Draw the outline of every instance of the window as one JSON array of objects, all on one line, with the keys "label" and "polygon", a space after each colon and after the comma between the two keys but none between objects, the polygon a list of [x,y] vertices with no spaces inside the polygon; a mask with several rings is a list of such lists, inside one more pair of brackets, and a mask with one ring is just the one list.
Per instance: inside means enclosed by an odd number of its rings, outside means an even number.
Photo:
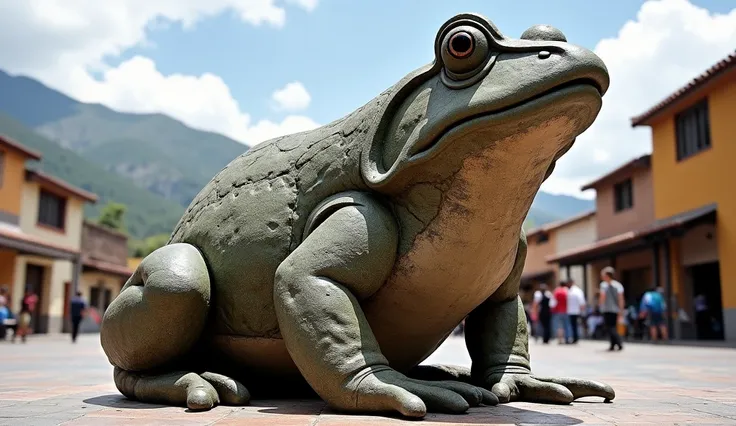
[{"label": "window", "polygon": [[539,235],[537,238],[537,243],[540,244],[546,243],[549,239],[549,237],[547,233],[543,232],[539,234]]},{"label": "window", "polygon": [[679,161],[694,155],[710,147],[711,146],[710,135],[708,101],[704,99],[688,109],[676,115],[675,119],[676,125],[677,161]]},{"label": "window", "polygon": [[633,190],[632,181],[630,178],[614,185],[615,207],[615,211],[618,212],[624,210],[629,209],[633,207]]},{"label": "window", "polygon": [[64,229],[66,212],[66,199],[42,189],[40,192],[38,216],[38,223],[44,225],[59,229]]}]

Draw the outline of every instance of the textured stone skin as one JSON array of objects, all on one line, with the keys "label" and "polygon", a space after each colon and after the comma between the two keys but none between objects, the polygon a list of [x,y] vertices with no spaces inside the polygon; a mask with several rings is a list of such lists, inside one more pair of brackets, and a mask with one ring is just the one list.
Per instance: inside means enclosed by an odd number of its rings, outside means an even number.
[{"label": "textured stone skin", "polygon": [[[315,130],[264,142],[233,161],[200,192],[175,228],[169,244],[147,257],[103,316],[101,335],[103,349],[114,366],[116,387],[129,398],[206,409],[218,404],[245,404],[252,395],[288,396],[312,390],[334,407],[346,411],[379,412],[393,411],[412,417],[423,417],[427,411],[464,412],[469,406],[518,400],[565,403],[586,395],[614,399],[614,391],[607,385],[586,380],[539,378],[530,373],[525,317],[517,294],[527,246],[521,224],[541,183],[552,173],[555,162],[596,118],[609,81],[605,65],[592,52],[567,43],[561,31],[549,26],[533,26],[518,40],[505,38],[492,23],[477,15],[462,14],[442,25],[435,41],[435,62],[414,72],[352,114]],[[453,367],[418,367],[466,316],[466,343],[473,362],[471,371]]]}]

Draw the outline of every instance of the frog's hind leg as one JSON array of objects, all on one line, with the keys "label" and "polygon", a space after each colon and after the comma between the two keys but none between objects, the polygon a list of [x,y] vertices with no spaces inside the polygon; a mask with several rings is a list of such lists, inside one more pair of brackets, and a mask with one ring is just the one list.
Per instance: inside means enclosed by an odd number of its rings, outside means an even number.
[{"label": "frog's hind leg", "polygon": [[109,360],[115,367],[114,377],[117,388],[125,396],[138,401],[187,406],[192,409],[208,409],[220,402],[235,405],[245,404],[249,398],[248,392],[239,382],[218,374],[189,372],[185,366],[198,364],[189,358],[205,327],[210,303],[210,281],[207,267],[201,253],[192,245],[179,243],[165,246],[155,251],[144,259],[104,314],[100,334],[102,347]]}]

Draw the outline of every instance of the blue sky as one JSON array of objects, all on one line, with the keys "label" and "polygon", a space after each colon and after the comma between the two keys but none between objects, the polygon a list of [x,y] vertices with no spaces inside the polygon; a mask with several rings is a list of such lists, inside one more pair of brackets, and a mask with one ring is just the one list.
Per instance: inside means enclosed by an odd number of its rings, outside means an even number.
[{"label": "blue sky", "polygon": [[[274,90],[293,80],[301,81],[313,96],[308,115],[322,124],[348,113],[366,102],[409,72],[432,60],[434,36],[441,23],[457,13],[476,12],[488,16],[506,36],[517,37],[529,26],[540,23],[549,23],[562,30],[570,42],[593,49],[600,39],[614,37],[624,23],[634,17],[642,2],[631,0],[601,2],[580,0],[548,1],[519,1],[373,0],[369,1],[321,0],[317,8],[310,12],[293,7],[288,9],[285,26],[279,29],[266,25],[256,27],[242,23],[234,14],[227,12],[197,24],[195,30],[183,30],[181,24],[174,24],[165,29],[150,31],[149,39],[153,46],[132,48],[112,63],[123,61],[137,54],[153,58],[162,73],[200,74],[210,72],[219,75],[228,85],[234,97],[256,118],[280,118],[279,113],[270,108],[269,97]],[[728,1],[709,0],[691,2],[717,12],[729,11]]]},{"label": "blue sky", "polygon": [[562,159],[542,189],[552,192],[580,195],[580,186],[622,163],[651,150],[648,129],[630,129],[629,117],[641,113],[736,49],[736,3],[723,0],[649,0],[645,1],[535,0],[496,1],[468,0],[128,0],[102,1],[0,0],[0,24],[4,37],[0,39],[0,67],[8,72],[30,76],[83,102],[100,103],[122,112],[167,114],[194,128],[219,132],[250,146],[276,136],[317,127],[351,112],[418,67],[432,61],[434,37],[439,26],[457,13],[474,12],[488,16],[508,37],[518,37],[529,26],[548,23],[562,30],[570,42],[592,49],[606,62],[612,81],[599,117]]}]

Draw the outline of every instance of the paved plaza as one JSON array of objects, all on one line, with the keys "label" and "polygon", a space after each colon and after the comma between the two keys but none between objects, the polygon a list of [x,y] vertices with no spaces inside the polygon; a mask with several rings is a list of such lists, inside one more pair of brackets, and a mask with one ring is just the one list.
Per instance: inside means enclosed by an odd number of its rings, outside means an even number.
[{"label": "paved plaza", "polygon": [[[565,406],[514,403],[495,407],[474,407],[465,415],[427,415],[423,423],[470,424],[736,424],[736,349],[628,344],[622,352],[606,353],[606,342],[587,342],[574,346],[543,345],[531,343],[534,370],[541,375],[578,376],[608,382],[616,389],[617,396],[613,403],[607,404],[598,399],[584,400]],[[112,368],[107,362],[100,348],[98,335],[83,335],[75,346],[64,336],[32,337],[27,344],[0,343],[0,425],[150,425],[161,424],[184,425],[238,424],[259,425],[353,425],[417,423],[388,417],[346,416],[333,412],[320,401],[253,401],[248,407],[218,407],[208,412],[194,413],[182,408],[142,404],[126,400],[116,390],[111,377]],[[451,338],[427,362],[469,365],[462,338]]]}]

